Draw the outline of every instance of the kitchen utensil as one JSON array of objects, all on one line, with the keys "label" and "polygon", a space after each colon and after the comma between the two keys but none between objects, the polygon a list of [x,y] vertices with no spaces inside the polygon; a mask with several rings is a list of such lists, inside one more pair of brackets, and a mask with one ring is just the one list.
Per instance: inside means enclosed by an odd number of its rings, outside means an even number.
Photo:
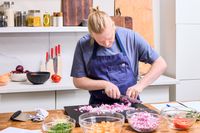
[{"label": "kitchen utensil", "polygon": [[53,48],[51,48],[50,52],[50,54],[51,52],[50,57],[47,63],[47,71],[50,72],[50,76],[54,74],[55,73],[54,70],[53,66],[54,68],[53,63],[53,59],[54,55],[52,54],[54,53],[53,50],[54,52]]},{"label": "kitchen utensil", "polygon": [[57,69],[58,65],[58,58],[57,60],[58,56],[58,46],[55,46],[55,57],[53,59],[54,70],[55,74],[57,74],[58,68]]},{"label": "kitchen utensil", "polygon": [[32,115],[25,113],[20,110],[18,111],[16,111],[10,118],[10,120],[17,121],[27,121],[32,119],[34,117]]},{"label": "kitchen utensil", "polygon": [[124,103],[128,103],[129,102],[133,104],[138,103],[142,103],[142,101],[141,101],[136,98],[135,99],[131,98],[130,97],[125,95],[121,95],[120,97],[120,101]]},{"label": "kitchen utensil", "polygon": [[93,0],[78,0],[80,1],[72,0],[62,0],[62,9],[63,15],[64,19],[63,17],[64,26],[76,26],[80,25],[81,21],[81,20],[86,19],[87,19],[87,18],[89,14],[89,10],[92,6],[93,4]]},{"label": "kitchen utensil", "polygon": [[59,43],[57,47],[58,48],[58,52],[57,61],[57,75],[62,76],[62,64],[61,51],[61,46]]}]

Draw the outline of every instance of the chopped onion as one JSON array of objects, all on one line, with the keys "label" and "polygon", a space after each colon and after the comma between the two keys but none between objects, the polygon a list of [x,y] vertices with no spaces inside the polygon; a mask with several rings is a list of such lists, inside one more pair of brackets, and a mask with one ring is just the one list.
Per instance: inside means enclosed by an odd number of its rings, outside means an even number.
[{"label": "chopped onion", "polygon": [[159,123],[159,117],[156,117],[150,113],[146,112],[135,112],[129,120],[129,122],[132,128],[136,130],[136,131],[143,132],[150,132],[154,130],[158,127]]}]

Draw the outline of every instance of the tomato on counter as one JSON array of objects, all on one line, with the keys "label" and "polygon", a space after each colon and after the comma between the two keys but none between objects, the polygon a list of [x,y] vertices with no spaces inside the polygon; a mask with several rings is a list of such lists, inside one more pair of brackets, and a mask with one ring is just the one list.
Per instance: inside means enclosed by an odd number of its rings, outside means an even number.
[{"label": "tomato on counter", "polygon": [[188,129],[191,125],[191,120],[186,118],[175,118],[173,122],[174,124],[175,129],[176,128],[183,129]]},{"label": "tomato on counter", "polygon": [[59,83],[61,79],[61,76],[57,75],[58,74],[53,74],[51,77],[52,81],[55,83]]}]

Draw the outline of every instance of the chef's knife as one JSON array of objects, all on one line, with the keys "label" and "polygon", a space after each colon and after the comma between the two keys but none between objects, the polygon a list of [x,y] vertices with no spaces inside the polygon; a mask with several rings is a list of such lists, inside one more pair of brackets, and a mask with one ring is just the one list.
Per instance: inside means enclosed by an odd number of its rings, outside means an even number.
[{"label": "chef's knife", "polygon": [[57,60],[58,56],[58,46],[55,46],[55,57],[53,59],[54,70],[55,74],[57,74],[58,68],[57,69],[58,65],[58,58]]}]

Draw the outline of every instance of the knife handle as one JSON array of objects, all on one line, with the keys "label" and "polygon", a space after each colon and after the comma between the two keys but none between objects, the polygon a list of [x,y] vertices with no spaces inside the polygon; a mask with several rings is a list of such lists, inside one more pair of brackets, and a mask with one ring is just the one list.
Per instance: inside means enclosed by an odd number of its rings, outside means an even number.
[{"label": "knife handle", "polygon": [[22,113],[22,112],[23,111],[19,110],[14,113],[13,114],[10,118],[10,120],[16,121],[15,120],[17,119],[14,119]]},{"label": "knife handle", "polygon": [[53,54],[54,52],[52,51],[54,51],[52,47],[51,50],[51,56],[52,60],[54,56]]},{"label": "knife handle", "polygon": [[47,51],[46,53],[46,61],[47,63],[49,59],[49,55]]},{"label": "knife handle", "polygon": [[58,56],[58,46],[55,46],[55,56]]},{"label": "knife handle", "polygon": [[61,53],[61,47],[59,43],[58,45],[58,55],[62,54]]}]

